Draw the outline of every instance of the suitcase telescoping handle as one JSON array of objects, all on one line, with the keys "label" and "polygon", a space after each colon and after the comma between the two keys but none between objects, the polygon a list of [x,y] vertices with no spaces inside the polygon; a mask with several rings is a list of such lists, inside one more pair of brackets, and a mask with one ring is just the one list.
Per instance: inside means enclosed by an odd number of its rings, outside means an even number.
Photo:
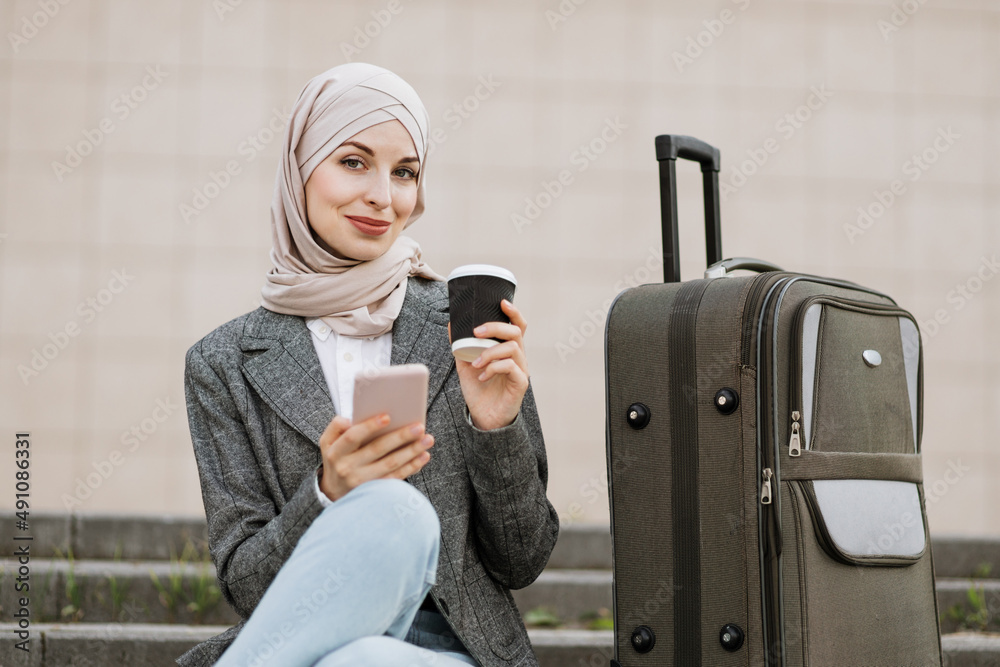
[{"label": "suitcase telescoping handle", "polygon": [[720,167],[720,150],[696,138],[682,135],[660,135],[655,138],[656,157],[659,163],[661,215],[664,273],[664,282],[680,282],[676,171],[676,159],[681,158],[699,162],[703,175],[703,195],[704,199],[707,266],[722,261],[718,174]]},{"label": "suitcase telescoping handle", "polygon": [[762,272],[783,270],[779,266],[763,260],[741,257],[722,260],[718,175],[720,168],[720,150],[694,137],[679,135],[660,135],[655,138],[656,156],[659,163],[664,276],[664,282],[680,282],[676,172],[676,159],[681,158],[699,162],[703,175],[703,195],[705,214],[705,230],[707,266],[704,278],[716,278],[725,276],[727,272],[741,269]]}]

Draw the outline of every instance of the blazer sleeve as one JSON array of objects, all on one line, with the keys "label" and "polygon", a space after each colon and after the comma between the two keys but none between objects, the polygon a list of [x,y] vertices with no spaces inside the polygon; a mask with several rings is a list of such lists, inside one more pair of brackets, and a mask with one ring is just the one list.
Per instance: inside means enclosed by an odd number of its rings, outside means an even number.
[{"label": "blazer sleeve", "polygon": [[295,492],[280,508],[268,492],[260,473],[244,417],[248,401],[246,384],[233,381],[228,384],[207,359],[202,341],[188,350],[185,369],[185,392],[189,423],[200,479],[207,519],[210,549],[223,595],[241,617],[248,618],[305,531],[323,509],[315,491],[313,475],[307,475]]},{"label": "blazer sleeve", "polygon": [[541,427],[530,384],[519,414],[511,424],[502,428],[484,431],[473,426],[466,415],[463,421],[471,451],[470,475],[475,496],[474,511],[474,528],[484,569],[498,582],[510,589],[521,589],[533,582],[545,567],[558,536],[559,528],[557,512],[547,498],[547,461]]}]

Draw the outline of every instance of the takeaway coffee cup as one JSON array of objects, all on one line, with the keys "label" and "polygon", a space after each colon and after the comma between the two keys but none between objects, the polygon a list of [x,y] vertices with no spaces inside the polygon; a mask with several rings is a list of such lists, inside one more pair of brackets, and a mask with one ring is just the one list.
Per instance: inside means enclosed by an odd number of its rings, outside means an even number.
[{"label": "takeaway coffee cup", "polygon": [[472,264],[458,267],[452,271],[448,278],[452,347],[452,352],[457,359],[470,362],[474,361],[482,351],[501,342],[496,339],[476,338],[473,332],[476,327],[486,322],[495,321],[509,323],[509,319],[503,312],[500,304],[503,299],[513,302],[516,285],[516,280],[512,272],[501,267],[483,264]]}]

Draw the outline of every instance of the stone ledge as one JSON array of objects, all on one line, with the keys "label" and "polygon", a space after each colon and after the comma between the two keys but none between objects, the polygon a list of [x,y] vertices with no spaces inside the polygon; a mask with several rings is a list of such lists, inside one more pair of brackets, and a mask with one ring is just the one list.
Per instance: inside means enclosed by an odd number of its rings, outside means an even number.
[{"label": "stone ledge", "polygon": [[[219,626],[188,626],[97,624],[40,624],[32,626],[33,643],[30,654],[18,651],[4,652],[12,657],[3,663],[6,667],[173,667],[175,658],[192,646],[226,629]],[[562,630],[530,630],[529,635],[542,667],[561,667],[565,665],[605,665],[613,655],[613,633],[608,631]],[[945,667],[990,667],[1000,664],[1000,635],[955,634],[943,636],[942,643],[945,655]],[[16,627],[11,624],[0,624],[0,645],[11,647]]]},{"label": "stone ledge", "polygon": [[[207,547],[207,534],[204,520],[199,517],[110,514],[73,514],[53,512],[33,512],[31,516],[32,552],[35,556],[48,557],[61,553],[66,555],[71,548],[76,559],[113,559],[117,556],[124,560],[167,560],[182,553],[188,541],[203,552]],[[1000,578],[1000,537],[936,534],[931,537],[937,577],[970,577],[983,562],[992,568],[991,576]],[[611,569],[611,534],[607,524],[575,524],[563,526],[549,563],[549,568],[584,569]],[[16,529],[12,521],[0,522],[0,541],[9,544]]]}]

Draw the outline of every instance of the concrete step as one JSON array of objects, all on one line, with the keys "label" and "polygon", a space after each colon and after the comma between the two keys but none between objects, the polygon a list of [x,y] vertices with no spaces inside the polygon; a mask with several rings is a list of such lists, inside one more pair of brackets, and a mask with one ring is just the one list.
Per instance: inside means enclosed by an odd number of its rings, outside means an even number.
[{"label": "concrete step", "polygon": [[[14,534],[33,536],[32,554],[37,557],[50,557],[71,552],[77,559],[113,559],[117,556],[124,560],[166,560],[183,553],[189,544],[200,553],[207,552],[207,537],[204,520],[196,517],[170,517],[112,514],[77,514],[37,512],[30,514],[29,531],[18,531],[12,521],[0,522],[0,543],[11,544]],[[932,542],[936,570],[938,577],[963,577],[982,576],[984,570],[989,570],[989,576],[1000,577],[1000,537],[977,537],[933,535]],[[611,540],[608,525],[575,525],[562,526],[559,540],[550,559],[549,567],[559,569],[611,569]]]},{"label": "concrete step", "polygon": [[31,512],[27,531],[18,530],[14,521],[0,521],[0,543],[13,544],[13,537],[31,535],[31,554],[36,557],[51,557],[72,554],[79,559],[164,560],[181,555],[189,543],[201,553],[207,553],[207,533],[204,518],[114,514],[83,514]]},{"label": "concrete step", "polygon": [[[197,562],[78,560],[32,558],[30,565],[31,605],[32,619],[43,622],[54,622],[70,620],[97,623],[117,622],[143,624],[153,623],[172,624],[235,624],[240,620],[223,599],[217,585],[215,569],[211,563],[203,561]],[[18,564],[15,560],[0,560],[0,582],[0,618],[9,616],[17,606],[18,592],[8,582],[17,576]]]},{"label": "concrete step", "polygon": [[[206,562],[124,561],[92,560],[33,559],[31,563],[33,618],[40,621],[54,622],[69,618],[90,623],[119,622],[131,623],[234,624],[238,619],[221,597],[216,586],[214,566]],[[564,623],[575,623],[585,615],[610,609],[612,605],[612,572],[607,570],[546,569],[530,587],[512,592],[522,614],[541,608],[548,609]],[[962,630],[961,620],[978,629],[1000,631],[1000,579],[983,580],[943,578],[936,583],[943,632]],[[16,593],[12,585],[0,586],[0,616],[16,608]],[[977,619],[967,595],[971,587],[982,597],[983,616]],[[0,560],[0,569],[5,580],[18,570],[16,560]],[[961,613],[949,611],[958,606]],[[74,608],[63,613],[70,604]]]},{"label": "concrete step", "polygon": [[[226,629],[218,626],[187,626],[128,624],[35,624],[31,626],[30,652],[6,649],[19,641],[16,625],[0,623],[0,645],[5,646],[3,666],[8,667],[62,667],[66,665],[112,667],[173,667],[175,658],[195,644]],[[570,665],[605,667],[613,654],[613,635],[611,631],[555,630],[530,630],[529,634],[541,667],[563,667]],[[948,667],[986,667],[1000,665],[1000,635],[953,634],[944,636],[942,642]]]},{"label": "concrete step", "polygon": [[[546,608],[562,621],[575,621],[585,614],[612,607],[612,574],[610,570],[546,570],[530,587],[512,592],[522,614],[536,608]],[[954,632],[964,629],[973,629],[1000,632],[1000,579],[965,579],[943,578],[936,581],[936,588],[943,632]],[[970,587],[981,597],[981,606],[975,609],[969,598]],[[974,613],[981,610],[979,617]]]}]

